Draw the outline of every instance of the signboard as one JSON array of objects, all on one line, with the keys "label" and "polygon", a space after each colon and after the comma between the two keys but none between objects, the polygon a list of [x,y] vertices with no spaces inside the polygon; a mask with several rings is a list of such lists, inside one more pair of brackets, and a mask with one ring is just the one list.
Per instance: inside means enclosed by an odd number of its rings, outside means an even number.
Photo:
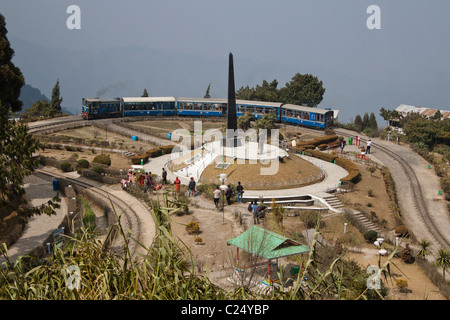
[{"label": "signboard", "polygon": [[64,227],[57,229],[54,233],[54,242],[55,248],[60,249],[63,243],[64,231]]}]

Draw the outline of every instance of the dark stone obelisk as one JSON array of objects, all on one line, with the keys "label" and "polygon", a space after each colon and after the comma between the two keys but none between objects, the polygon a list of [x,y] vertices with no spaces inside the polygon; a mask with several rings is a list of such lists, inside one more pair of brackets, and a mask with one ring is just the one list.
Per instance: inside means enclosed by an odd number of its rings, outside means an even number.
[{"label": "dark stone obelisk", "polygon": [[228,88],[228,96],[227,119],[227,132],[226,137],[227,141],[226,145],[236,147],[237,145],[237,139],[236,135],[237,125],[236,102],[235,84],[234,75],[234,70],[233,55],[230,51],[229,58],[229,65]]}]

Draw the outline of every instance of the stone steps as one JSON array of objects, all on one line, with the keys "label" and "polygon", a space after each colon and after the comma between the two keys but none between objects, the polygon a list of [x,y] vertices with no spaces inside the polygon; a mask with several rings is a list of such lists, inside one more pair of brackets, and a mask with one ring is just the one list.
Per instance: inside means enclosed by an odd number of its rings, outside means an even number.
[{"label": "stone steps", "polygon": [[379,227],[368,219],[365,215],[360,212],[356,211],[353,212],[356,217],[361,223],[363,225],[368,229],[366,230],[373,230],[379,233],[380,232],[382,231]]},{"label": "stone steps", "polygon": [[335,196],[334,195],[330,195],[323,198],[329,205],[335,209],[340,209],[345,207],[343,203]]}]

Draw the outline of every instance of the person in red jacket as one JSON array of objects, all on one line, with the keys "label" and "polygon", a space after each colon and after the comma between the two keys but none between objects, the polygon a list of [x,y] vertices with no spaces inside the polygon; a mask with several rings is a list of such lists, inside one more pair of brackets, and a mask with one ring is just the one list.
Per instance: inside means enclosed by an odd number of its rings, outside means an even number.
[{"label": "person in red jacket", "polygon": [[180,192],[180,188],[181,182],[178,178],[177,176],[174,182],[176,190],[177,194],[178,193]]}]

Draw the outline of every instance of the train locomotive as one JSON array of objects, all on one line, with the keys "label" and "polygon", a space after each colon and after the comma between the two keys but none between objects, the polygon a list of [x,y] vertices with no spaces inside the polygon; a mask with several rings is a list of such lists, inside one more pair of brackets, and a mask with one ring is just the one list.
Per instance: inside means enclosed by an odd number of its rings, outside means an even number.
[{"label": "train locomotive", "polygon": [[[123,97],[111,99],[87,98],[82,98],[82,118],[86,120],[94,119],[137,116],[184,116],[200,118],[205,117],[225,117],[227,113],[227,109],[228,103],[227,99],[187,98],[163,97]],[[330,109],[321,109],[282,103],[241,100],[236,100],[236,110],[237,116],[241,116],[247,112],[251,112],[256,120],[260,118],[266,113],[273,113],[279,123],[288,123],[312,128],[323,129],[334,126],[334,111]]]}]

